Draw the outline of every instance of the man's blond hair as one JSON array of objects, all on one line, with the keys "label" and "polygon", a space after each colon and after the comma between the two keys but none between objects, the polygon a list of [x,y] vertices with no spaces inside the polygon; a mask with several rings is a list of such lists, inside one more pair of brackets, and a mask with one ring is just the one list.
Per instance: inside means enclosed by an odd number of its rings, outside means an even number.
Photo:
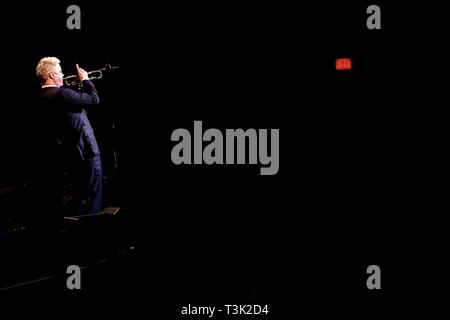
[{"label": "man's blond hair", "polygon": [[55,57],[45,57],[40,60],[36,68],[36,74],[39,79],[41,83],[45,83],[45,82],[49,77],[51,72],[54,72],[56,67],[60,62],[60,60]]}]

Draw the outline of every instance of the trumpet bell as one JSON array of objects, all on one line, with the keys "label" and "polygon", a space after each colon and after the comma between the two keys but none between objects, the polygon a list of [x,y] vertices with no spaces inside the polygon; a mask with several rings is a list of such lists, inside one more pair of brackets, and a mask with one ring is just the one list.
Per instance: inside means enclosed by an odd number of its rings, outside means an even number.
[{"label": "trumpet bell", "polygon": [[[117,66],[113,67],[109,64],[106,64],[105,67],[100,69],[94,70],[87,72],[88,76],[89,76],[89,80],[94,80],[103,78],[103,71],[110,71],[120,68]],[[75,87],[80,88],[81,84],[81,83],[78,79],[78,75],[69,75],[71,76],[64,77],[63,80],[66,86],[71,87]]]}]

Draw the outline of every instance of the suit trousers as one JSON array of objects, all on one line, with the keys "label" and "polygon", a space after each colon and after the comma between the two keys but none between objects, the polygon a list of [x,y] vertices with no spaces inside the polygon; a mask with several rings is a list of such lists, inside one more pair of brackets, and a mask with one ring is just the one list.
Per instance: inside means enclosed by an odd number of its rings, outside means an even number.
[{"label": "suit trousers", "polygon": [[75,165],[72,164],[66,171],[70,180],[74,186],[70,192],[71,201],[66,206],[64,210],[65,215],[69,215],[92,214],[101,212],[102,200],[102,191],[103,187],[101,157],[98,155],[86,160]]}]

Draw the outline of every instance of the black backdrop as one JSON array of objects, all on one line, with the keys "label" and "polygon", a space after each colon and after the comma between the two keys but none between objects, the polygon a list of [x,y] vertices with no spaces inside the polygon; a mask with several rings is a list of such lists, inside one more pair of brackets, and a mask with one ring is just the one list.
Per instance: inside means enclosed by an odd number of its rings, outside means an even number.
[{"label": "black backdrop", "polygon": [[[166,4],[114,3],[101,5],[80,1],[82,30],[67,30],[66,25],[68,3],[31,5],[9,11],[17,19],[8,26],[6,54],[9,61],[5,67],[11,76],[3,87],[7,123],[2,126],[3,157],[16,164],[21,174],[32,178],[45,157],[40,152],[39,130],[47,124],[36,104],[39,85],[34,73],[37,62],[46,55],[61,58],[63,71],[66,75],[75,73],[75,63],[90,71],[107,63],[120,66],[120,70],[95,83],[102,103],[88,111],[101,146],[105,171],[112,169],[112,144],[118,155],[118,168],[105,187],[105,204],[133,208],[137,213],[138,261],[114,277],[131,279],[121,286],[105,285],[120,300],[161,301],[173,303],[167,314],[175,314],[175,304],[246,301],[260,283],[261,299],[275,305],[275,314],[288,310],[314,309],[318,314],[358,314],[354,305],[376,312],[392,304],[405,282],[401,276],[402,262],[408,248],[402,247],[398,233],[405,212],[404,205],[411,201],[408,153],[411,142],[402,107],[398,102],[402,77],[399,66],[402,31],[394,25],[395,9],[382,2],[382,30],[367,31],[365,10],[370,3],[298,5],[267,3]],[[259,166],[174,166],[170,160],[170,135],[175,128],[193,128],[193,120],[203,120],[203,128],[280,128],[280,170],[276,176],[259,176]],[[383,272],[383,291],[368,291],[365,285],[367,265],[378,264]],[[343,57],[352,58],[354,70],[342,72],[334,71],[334,60]],[[148,298],[138,291],[148,287]]]}]

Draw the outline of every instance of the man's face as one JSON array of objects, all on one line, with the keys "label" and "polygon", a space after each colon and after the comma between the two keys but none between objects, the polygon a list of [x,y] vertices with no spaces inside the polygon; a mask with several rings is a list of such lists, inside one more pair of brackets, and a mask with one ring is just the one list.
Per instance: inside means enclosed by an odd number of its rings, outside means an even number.
[{"label": "man's face", "polygon": [[51,76],[56,86],[61,87],[63,84],[63,79],[64,75],[62,72],[61,66],[59,64],[55,66],[55,71],[51,73]]}]

